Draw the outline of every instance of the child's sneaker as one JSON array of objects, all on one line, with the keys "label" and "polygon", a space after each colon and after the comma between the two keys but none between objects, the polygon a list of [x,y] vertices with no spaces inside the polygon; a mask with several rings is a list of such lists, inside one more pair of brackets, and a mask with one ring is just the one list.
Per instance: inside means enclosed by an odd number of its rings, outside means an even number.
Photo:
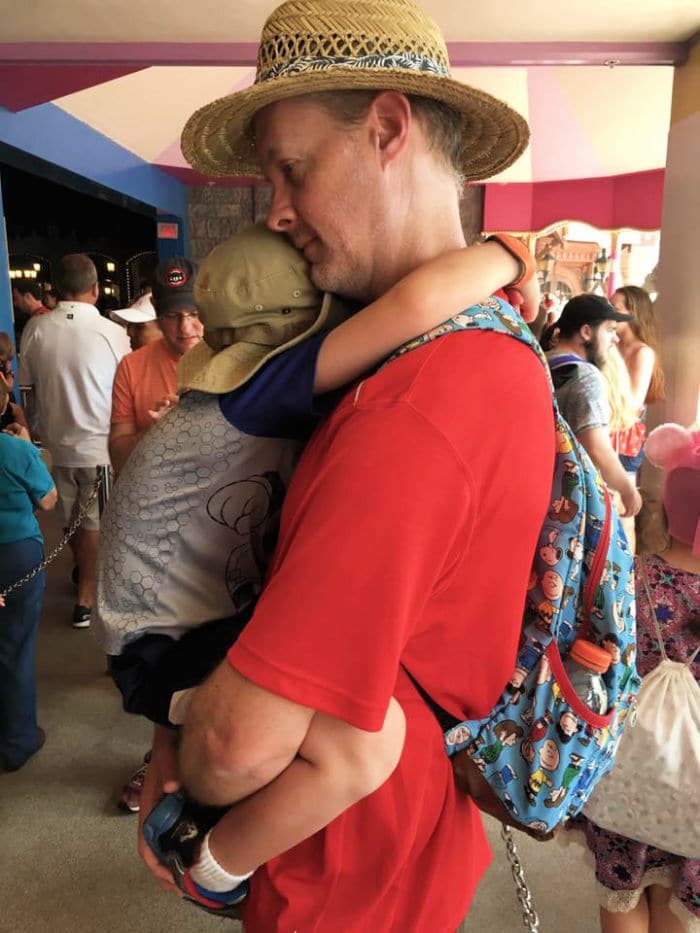
[{"label": "child's sneaker", "polygon": [[185,868],[189,868],[194,860],[199,842],[221,817],[227,808],[205,807],[189,801],[183,790],[165,795],[145,820],[143,826],[144,838],[161,863],[170,866],[169,856],[174,853],[179,857]]}]

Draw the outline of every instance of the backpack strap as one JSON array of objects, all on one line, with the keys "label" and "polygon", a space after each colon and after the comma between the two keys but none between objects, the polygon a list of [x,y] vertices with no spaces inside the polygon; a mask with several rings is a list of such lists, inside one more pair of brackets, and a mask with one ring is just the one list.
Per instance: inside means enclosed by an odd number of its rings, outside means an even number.
[{"label": "backpack strap", "polygon": [[548,360],[548,364],[551,371],[560,367],[574,363],[577,364],[587,364],[588,361],[574,354],[564,354],[552,357]]}]

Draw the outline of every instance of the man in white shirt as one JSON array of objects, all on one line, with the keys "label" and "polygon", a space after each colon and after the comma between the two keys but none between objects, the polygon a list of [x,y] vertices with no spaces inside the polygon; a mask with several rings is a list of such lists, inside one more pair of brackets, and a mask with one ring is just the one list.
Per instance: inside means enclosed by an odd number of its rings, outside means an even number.
[{"label": "man in white shirt", "polygon": [[[111,406],[112,385],[117,365],[130,348],[128,337],[122,327],[102,317],[95,306],[100,291],[94,263],[85,254],[70,254],[60,261],[56,282],[61,300],[51,315],[42,315],[22,341],[20,357],[20,384],[34,386],[36,402],[36,427],[42,442],[50,454],[64,524],[67,528],[91,496],[99,467],[109,465],[108,440]],[[87,628],[90,623],[99,535],[99,509],[95,498],[71,542],[78,573],[78,600],[73,612],[72,625],[77,628]]]}]

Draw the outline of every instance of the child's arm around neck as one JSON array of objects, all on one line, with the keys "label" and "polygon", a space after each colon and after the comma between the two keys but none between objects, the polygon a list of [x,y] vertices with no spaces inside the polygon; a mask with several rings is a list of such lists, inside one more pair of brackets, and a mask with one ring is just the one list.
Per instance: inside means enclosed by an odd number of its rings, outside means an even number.
[{"label": "child's arm around neck", "polygon": [[420,266],[403,278],[381,297],[330,332],[323,341],[317,361],[314,394],[322,394],[347,384],[364,374],[405,342],[430,330],[446,320],[520,278],[527,281],[525,300],[529,303],[537,284],[529,267],[522,276],[522,262],[496,239],[484,243],[444,253]]}]

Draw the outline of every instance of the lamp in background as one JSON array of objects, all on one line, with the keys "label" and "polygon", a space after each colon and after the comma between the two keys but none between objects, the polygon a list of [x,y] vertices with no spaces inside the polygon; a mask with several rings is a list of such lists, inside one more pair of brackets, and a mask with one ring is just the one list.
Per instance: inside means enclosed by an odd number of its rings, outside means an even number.
[{"label": "lamp in background", "polygon": [[555,258],[552,253],[548,251],[536,260],[536,264],[540,279],[543,291],[548,291],[551,283],[551,274],[554,266]]},{"label": "lamp in background", "polygon": [[594,261],[594,267],[596,275],[596,279],[600,282],[603,282],[609,273],[610,263],[610,259],[607,254],[605,247],[602,247],[599,255]]}]

